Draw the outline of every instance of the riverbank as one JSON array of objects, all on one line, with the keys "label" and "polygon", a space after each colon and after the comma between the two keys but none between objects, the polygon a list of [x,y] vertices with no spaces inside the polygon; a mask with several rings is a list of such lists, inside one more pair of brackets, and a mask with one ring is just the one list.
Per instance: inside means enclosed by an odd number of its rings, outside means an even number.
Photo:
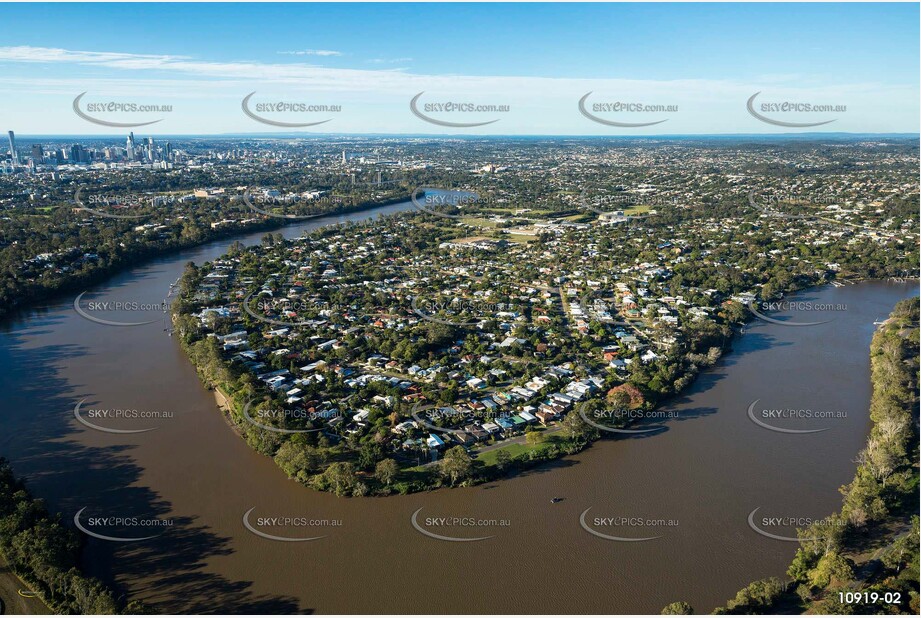
[{"label": "riverbank", "polygon": [[873,423],[866,447],[858,457],[858,469],[853,481],[841,489],[845,505],[840,512],[799,532],[801,546],[787,572],[791,580],[783,581],[776,578],[755,582],[739,592],[726,606],[714,611],[718,614],[806,613],[813,614],[882,613],[919,614],[919,517],[917,511],[919,496],[918,406],[919,332],[919,302],[917,297],[898,303],[888,318],[879,324],[871,344],[871,377],[873,388],[870,411]]},{"label": "riverbank", "polygon": [[[476,485],[580,451],[600,436],[631,427],[630,422],[600,427],[573,410],[573,402],[612,405],[642,414],[619,416],[628,419],[642,417],[682,395],[701,371],[714,365],[739,336],[739,327],[754,318],[742,302],[762,293],[766,300],[826,283],[833,275],[826,272],[792,277],[783,272],[756,286],[742,282],[716,297],[695,318],[685,314],[680,327],[665,326],[658,336],[672,342],[666,345],[633,327],[644,340],[613,348],[636,365],[618,372],[601,360],[601,339],[623,336],[599,325],[595,343],[576,332],[564,345],[583,341],[585,350],[570,349],[554,358],[554,363],[510,356],[510,362],[530,366],[511,375],[506,386],[522,386],[534,374],[556,369],[553,364],[580,367],[578,374],[567,369],[529,392],[526,400],[503,395],[484,385],[456,390],[461,383],[413,377],[419,370],[426,376],[435,354],[445,355],[437,362],[447,370],[463,368],[459,358],[448,353],[442,339],[460,335],[430,332],[431,326],[395,311],[386,313],[387,327],[354,317],[352,308],[340,321],[317,319],[315,339],[327,341],[321,346],[311,345],[280,316],[264,321],[239,300],[254,296],[253,281],[270,281],[259,294],[284,300],[283,306],[304,306],[299,319],[315,316],[311,306],[330,302],[315,289],[306,263],[298,274],[262,272],[260,264],[293,263],[290,243],[256,247],[203,267],[191,266],[183,276],[182,293],[174,308],[173,328],[206,387],[220,387],[233,404],[230,416],[239,432],[259,452],[273,458],[289,476],[311,486],[359,496],[434,490],[446,484],[425,461],[451,450],[461,475],[450,474],[450,485]],[[566,434],[520,448],[507,438],[524,433],[528,420],[483,431],[474,423],[466,435],[455,418],[433,426],[416,418],[409,404],[476,405],[473,399],[500,396],[475,409],[489,408],[495,417],[511,403],[537,406],[556,389],[585,386],[576,399],[558,393],[565,406],[543,401],[552,412],[540,411],[542,427],[570,427]],[[356,332],[374,339],[373,326],[384,333],[386,354],[406,343],[416,348],[398,350],[408,370],[391,377],[415,391],[406,397],[394,390],[385,406],[356,417],[357,408],[374,406],[371,401],[354,402],[342,378],[365,372],[372,354],[350,340],[351,353],[341,351],[341,342]],[[283,424],[266,426],[244,417],[243,409],[250,404],[264,418],[272,417]],[[473,459],[482,444],[504,443],[508,448],[497,447],[495,457]],[[559,289],[562,329],[572,313],[564,294]],[[373,236],[355,228],[346,234],[342,246],[355,236],[369,242]],[[401,222],[388,219],[381,228],[393,238]],[[366,273],[377,267],[358,261],[349,266],[353,272]],[[237,263],[248,263],[245,283],[237,282]],[[426,241],[445,240],[438,229],[426,229]],[[303,401],[306,408],[295,415],[284,406]],[[374,466],[384,462],[389,481],[382,481]],[[655,326],[652,317],[638,323],[646,332]],[[341,410],[330,402],[352,400],[349,409]],[[638,393],[623,404],[622,389]],[[451,388],[453,398],[442,398],[436,391]],[[371,381],[382,377],[377,368],[368,369]],[[332,483],[327,473],[330,469],[344,482]],[[398,361],[378,354],[377,359],[399,366]],[[254,319],[280,326],[270,331]],[[475,338],[484,335],[476,329],[465,329]],[[300,243],[320,242],[307,236]],[[302,434],[295,445],[291,434]],[[450,413],[466,419],[478,416]],[[408,304],[405,290],[399,301]],[[393,293],[387,301],[397,307]],[[382,287],[377,280],[364,284]],[[411,298],[418,291],[408,287]]]},{"label": "riverbank", "polygon": [[[241,250],[185,272],[180,297],[174,308],[172,327],[207,387],[220,387],[233,403],[230,417],[251,447],[268,456],[299,482],[345,495],[382,495],[439,489],[449,477],[449,485],[475,485],[578,452],[604,434],[629,431],[630,423],[685,392],[701,371],[713,366],[738,336],[741,326],[759,314],[750,304],[760,296],[765,302],[834,280],[835,271],[821,268],[795,274],[783,269],[749,272],[733,281],[704,277],[700,284],[718,285],[693,303],[665,295],[665,286],[650,284],[639,304],[648,309],[645,318],[625,325],[635,333],[616,330],[624,324],[566,300],[591,293],[586,285],[547,287],[540,278],[529,293],[479,275],[450,292],[460,299],[465,285],[482,286],[470,296],[495,294],[517,309],[501,317],[459,323],[421,314],[414,305],[428,286],[450,290],[458,283],[440,270],[465,269],[463,261],[440,250],[458,243],[456,226],[433,220],[422,225],[408,217],[385,219],[380,226],[344,229],[332,245],[319,232],[293,243],[267,243]],[[542,428],[568,426],[567,434],[521,447],[507,440],[539,424]],[[584,404],[623,411],[607,426],[590,421]],[[418,419],[414,406],[445,406],[434,425]],[[640,309],[625,288],[606,296],[629,298],[624,315],[640,317]],[[498,443],[509,445],[485,459],[473,459],[481,446]],[[461,353],[468,340],[500,358]],[[529,327],[530,340],[508,337],[514,323]],[[496,266],[506,282],[517,264],[499,259]],[[607,236],[602,228],[587,226],[583,243]],[[543,258],[521,250],[516,260],[535,265]],[[269,316],[254,313],[249,299],[257,295]],[[683,268],[672,250],[662,263],[679,271]],[[528,324],[535,301],[543,314],[541,323]],[[405,256],[411,254],[419,272],[407,277]],[[242,411],[249,405],[269,424],[255,422]],[[522,388],[544,371],[551,377],[533,388]],[[322,267],[302,258],[309,253],[326,259]],[[398,375],[381,375],[383,364],[399,368]],[[542,289],[545,299],[519,300]],[[515,394],[490,388],[501,381]],[[366,298],[354,293],[355,284],[366,288]],[[387,390],[384,404],[371,397]],[[440,457],[442,465],[423,464]],[[457,472],[444,472],[453,461]],[[509,367],[487,368],[493,362]]]},{"label": "riverbank", "polygon": [[[588,434],[561,436],[562,424],[554,424],[551,429],[530,433],[481,450],[489,455],[487,460],[471,456],[460,446],[446,452],[442,461],[425,464],[396,466],[385,481],[376,469],[374,474],[344,468],[334,463],[312,479],[295,475],[279,459],[279,453],[266,452],[264,439],[256,439],[252,425],[242,411],[252,403],[252,397],[245,400],[227,394],[231,389],[227,384],[216,380],[213,371],[204,370],[200,360],[205,352],[191,345],[179,336],[180,345],[193,361],[200,379],[205,386],[214,391],[214,400],[222,416],[233,432],[257,451],[272,458],[289,476],[314,489],[344,495],[343,487],[351,489],[362,482],[368,489],[349,494],[361,496],[367,495],[384,496],[394,494],[407,494],[430,491],[449,486],[472,487],[525,471],[561,457],[578,453],[590,444]],[[527,447],[506,458],[496,456],[496,451],[524,442],[527,437]],[[464,471],[461,476],[452,476],[458,468]],[[329,439],[340,440],[339,436],[326,434]],[[455,467],[449,469],[444,463],[445,459]],[[586,431],[592,429],[582,423]],[[205,363],[210,368],[216,363]],[[596,431],[592,438],[598,438]]]},{"label": "riverbank", "polygon": [[[16,479],[10,465],[0,457],[0,566],[0,590],[9,606],[30,610],[26,613],[103,614],[119,614],[119,606],[112,592],[97,580],[85,576],[78,568],[82,543],[74,531],[63,526],[59,516],[50,516],[42,501],[33,499],[23,482]],[[143,610],[143,605],[132,603],[125,608],[130,613],[137,613]]]},{"label": "riverbank", "polygon": [[[35,286],[15,290],[15,298],[28,298],[26,303],[0,306],[0,324],[14,316],[43,303],[55,302],[67,294],[79,293],[92,286],[97,285],[131,268],[141,266],[160,258],[165,258],[182,251],[195,248],[213,242],[262,231],[272,232],[303,223],[305,220],[294,220],[281,217],[274,218],[253,212],[253,216],[265,217],[251,224],[240,225],[235,223],[207,229],[202,237],[194,240],[181,240],[156,249],[142,249],[138,253],[124,256],[104,267],[98,267],[77,275],[73,275],[53,287]],[[384,207],[406,201],[409,197],[397,197],[375,202],[367,202],[349,207],[341,207],[310,216],[311,219],[352,214]]]},{"label": "riverbank", "polygon": [[12,571],[4,555],[0,551],[0,614],[15,615],[48,615],[54,613],[40,598],[29,590],[27,585]]},{"label": "riverbank", "polygon": [[[597,442],[574,457],[565,457],[495,483],[381,499],[343,500],[330,493],[306,490],[232,432],[177,343],[156,325],[120,329],[86,323],[66,302],[14,324],[0,338],[0,382],[4,390],[2,447],[38,496],[67,518],[86,505],[94,516],[131,515],[174,519],[176,530],[130,548],[87,538],[84,562],[89,574],[165,613],[203,613],[233,606],[261,613],[437,612],[435,604],[393,593],[406,585],[406,571],[379,568],[395,560],[418,566],[413,578],[443,609],[471,612],[654,613],[674,599],[686,599],[698,608],[716,607],[763,573],[783,573],[793,556],[789,545],[758,536],[747,527],[745,517],[758,505],[818,516],[841,506],[836,489],[853,477],[852,460],[865,441],[867,426],[858,413],[807,439],[791,439],[755,426],[744,412],[754,398],[772,396],[781,380],[790,399],[779,396],[769,403],[866,411],[871,393],[858,376],[869,375],[866,352],[874,326],[913,286],[870,282],[842,288],[823,287],[796,299],[849,306],[833,324],[796,329],[762,322],[752,323],[726,356],[667,407],[674,417],[654,439],[634,436]],[[184,263],[210,261],[225,251],[222,243],[128,273],[93,295],[154,301],[181,274]],[[512,527],[483,532],[489,541],[453,545],[452,561],[444,561],[443,542],[424,537],[410,525],[410,515],[422,507],[420,518],[446,516],[511,519]],[[175,412],[147,433],[116,437],[89,429],[73,421],[73,405],[85,397],[94,406]],[[258,537],[241,526],[241,515],[255,506],[254,517],[309,517],[342,520],[344,525],[316,543],[276,543]],[[579,514],[592,506],[590,515],[664,517],[681,521],[678,529],[629,531],[638,536],[667,536],[647,543],[618,544],[592,536],[579,526]],[[507,573],[522,564],[558,564],[560,569],[581,574],[566,596],[554,587],[508,589]],[[459,594],[456,582],[478,572],[481,595]],[[328,586],[304,588],[303,572],[326,572]],[[266,533],[295,537],[313,533],[296,527],[267,527]],[[798,461],[810,474],[798,477],[776,461]],[[362,581],[366,595],[341,595],[355,581]],[[126,429],[147,428],[151,423],[127,421],[109,426]],[[458,536],[478,536],[479,530],[458,530]]]}]

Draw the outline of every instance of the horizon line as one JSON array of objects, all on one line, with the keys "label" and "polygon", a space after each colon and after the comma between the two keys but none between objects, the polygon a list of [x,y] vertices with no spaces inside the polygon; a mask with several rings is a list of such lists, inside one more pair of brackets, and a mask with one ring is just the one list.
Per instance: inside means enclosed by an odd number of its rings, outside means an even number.
[{"label": "horizon line", "polygon": [[[594,138],[635,139],[689,138],[717,137],[721,138],[742,137],[777,138],[862,137],[870,136],[889,137],[916,137],[921,139],[921,132],[824,132],[750,133],[687,133],[631,135],[617,134],[606,135],[602,134],[501,134],[398,133],[371,132],[357,133],[267,133],[259,132],[237,133],[142,133],[146,136],[160,137],[195,138],[237,138],[241,137],[280,138],[380,137],[435,138],[567,138],[592,139]],[[128,130],[122,133],[103,134],[83,133],[17,133],[13,130],[17,137],[46,138],[54,137],[93,138],[114,138],[136,132]]]}]

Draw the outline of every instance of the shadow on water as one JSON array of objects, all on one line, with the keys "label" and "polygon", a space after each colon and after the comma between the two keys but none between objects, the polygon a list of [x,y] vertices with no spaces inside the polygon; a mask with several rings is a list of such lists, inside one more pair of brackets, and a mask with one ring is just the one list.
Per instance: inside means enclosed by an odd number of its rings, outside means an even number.
[{"label": "shadow on water", "polygon": [[[735,337],[733,349],[725,353],[714,366],[702,371],[686,389],[661,404],[657,409],[667,412],[677,412],[676,416],[664,420],[658,419],[650,419],[645,422],[637,422],[630,426],[630,430],[639,430],[639,433],[601,432],[601,439],[607,441],[632,440],[642,440],[658,436],[668,432],[673,423],[690,421],[718,413],[720,409],[710,406],[701,406],[691,407],[697,396],[708,391],[728,375],[726,369],[738,363],[740,358],[748,354],[772,348],[778,348],[793,345],[789,342],[779,342],[776,337],[760,332],[747,332],[743,335]],[[572,466],[578,462],[572,458],[579,456],[575,455],[540,463],[530,468],[516,471],[515,476],[533,476]],[[491,489],[497,486],[491,483],[480,487],[482,489]]]},{"label": "shadow on water", "polygon": [[579,463],[570,457],[542,462],[533,467],[515,471],[512,475],[524,477],[541,475],[558,470],[568,468]]},{"label": "shadow on water", "polygon": [[790,341],[780,341],[774,336],[766,333],[750,329],[764,323],[754,322],[749,324],[749,328],[743,335],[735,337],[732,343],[732,348],[723,355],[720,360],[707,374],[719,373],[718,370],[722,367],[731,367],[738,363],[743,357],[752,353],[759,352],[770,349],[776,349],[795,345]]},{"label": "shadow on water", "polygon": [[5,395],[0,402],[0,415],[4,428],[0,444],[0,453],[9,459],[18,475],[25,478],[32,493],[45,499],[51,512],[60,512],[65,525],[73,527],[73,515],[86,506],[86,517],[129,517],[171,519],[173,523],[163,535],[145,542],[117,543],[86,537],[83,565],[87,573],[103,580],[120,594],[125,592],[118,581],[146,582],[134,592],[161,613],[246,613],[253,614],[304,613],[296,598],[252,593],[252,581],[235,581],[203,571],[212,558],[233,554],[230,538],[216,535],[194,517],[172,513],[172,505],[149,487],[137,485],[142,471],[131,456],[132,446],[118,445],[99,447],[78,443],[73,407],[83,396],[66,394],[87,388],[60,378],[56,365],[89,355],[79,345],[35,345],[36,336],[64,318],[33,315],[32,328],[0,335],[0,385]]}]

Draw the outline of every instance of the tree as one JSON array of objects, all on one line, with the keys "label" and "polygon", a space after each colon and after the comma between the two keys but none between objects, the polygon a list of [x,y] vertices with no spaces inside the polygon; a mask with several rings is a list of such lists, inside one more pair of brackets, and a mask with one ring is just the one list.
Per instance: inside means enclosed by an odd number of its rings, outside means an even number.
[{"label": "tree", "polygon": [[846,585],[854,576],[853,569],[849,560],[836,552],[829,552],[820,559],[815,569],[810,573],[811,579],[810,583],[815,587],[824,588],[831,586],[836,589]]},{"label": "tree", "polygon": [[306,444],[299,444],[293,440],[287,440],[278,450],[274,457],[275,461],[289,477],[304,482],[308,480],[310,473],[317,471],[324,462],[324,458],[318,450]]},{"label": "tree", "polygon": [[358,464],[361,469],[366,470],[370,470],[379,461],[383,459],[384,452],[383,447],[379,444],[369,442],[362,445],[359,451],[358,458]]},{"label": "tree", "polygon": [[726,608],[732,613],[769,613],[774,603],[785,590],[787,586],[780,580],[774,577],[754,582],[745,588],[739,591],[734,599],[728,602]]},{"label": "tree", "polygon": [[375,468],[375,476],[383,485],[388,486],[390,485],[399,473],[399,467],[397,463],[394,459],[388,458],[378,462]]},{"label": "tree", "polygon": [[322,475],[323,479],[333,490],[336,495],[341,497],[349,494],[354,491],[359,483],[354,467],[350,462],[337,462],[332,464],[326,469]]},{"label": "tree", "polygon": [[544,442],[545,438],[544,434],[542,432],[534,430],[530,430],[525,433],[526,441],[527,445],[535,446]]},{"label": "tree", "polygon": [[645,399],[641,391],[635,386],[631,384],[622,384],[609,390],[607,394],[607,400],[611,403],[617,405],[617,402],[625,402],[621,407],[639,408],[645,403]]},{"label": "tree", "polygon": [[619,391],[613,390],[609,393],[607,400],[619,410],[626,409],[630,403],[630,396],[626,391],[622,390]]},{"label": "tree", "polygon": [[511,462],[512,458],[508,451],[505,449],[500,449],[496,454],[496,467],[501,471],[505,471],[509,466]]},{"label": "tree", "polygon": [[660,613],[662,615],[689,615],[693,614],[693,609],[691,605],[682,601],[680,602],[673,602],[664,607]]},{"label": "tree", "polygon": [[594,429],[584,420],[577,410],[573,410],[566,416],[562,422],[562,430],[565,436],[571,440],[586,440],[592,437],[595,433]]},{"label": "tree", "polygon": [[448,450],[440,463],[440,470],[443,476],[449,479],[452,486],[459,481],[469,477],[473,468],[473,462],[469,455],[463,447],[459,445]]}]

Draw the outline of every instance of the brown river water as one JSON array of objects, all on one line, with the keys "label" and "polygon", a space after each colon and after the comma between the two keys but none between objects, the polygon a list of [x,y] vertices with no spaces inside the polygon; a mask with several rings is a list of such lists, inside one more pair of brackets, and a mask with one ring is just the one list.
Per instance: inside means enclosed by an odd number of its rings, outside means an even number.
[{"label": "brown river water", "polygon": [[[667,603],[682,599],[707,613],[752,580],[783,574],[797,544],[760,535],[748,525],[749,513],[762,531],[781,536],[795,536],[795,523],[828,515],[840,506],[838,487],[850,480],[869,425],[869,345],[876,320],[886,317],[896,302],[917,292],[917,283],[868,282],[802,292],[796,301],[845,305],[828,311],[787,310],[780,319],[831,322],[803,328],[753,321],[732,352],[664,409],[674,417],[655,423],[656,431],[601,440],[580,454],[489,485],[386,498],[341,498],[313,491],[286,478],[271,460],[252,451],[227,425],[174,339],[166,335],[167,316],[160,310],[96,312],[113,321],[157,321],[134,327],[106,326],[79,317],[69,297],[11,318],[0,327],[0,451],[43,499],[70,524],[81,509],[80,523],[91,532],[122,539],[155,538],[125,542],[88,538],[84,561],[87,571],[163,613],[224,613],[657,613]],[[220,256],[234,239],[226,239],[137,266],[88,291],[83,300],[160,303],[189,260],[199,263]],[[825,430],[795,434],[772,431],[750,420],[747,409],[757,399],[755,413],[772,408],[832,412],[834,418],[757,418],[777,428]],[[409,209],[411,204],[399,204],[364,213],[315,220],[283,229],[287,238],[322,225]],[[92,418],[95,409],[167,413],[159,418]],[[144,433],[114,434],[93,429],[76,421],[73,407],[83,400],[82,418],[109,429],[155,429]],[[259,532],[286,538],[322,538],[290,543],[258,536],[244,526],[243,515],[252,508],[249,524]],[[416,511],[419,528],[440,536],[483,540],[452,542],[426,536],[411,524]],[[586,526],[600,534],[646,541],[617,541],[590,534],[579,522],[587,508]],[[239,237],[246,244],[258,242],[263,232]],[[288,522],[267,522],[259,518],[295,518]],[[167,523],[154,529],[145,518]],[[441,518],[463,518],[445,526]]]}]

